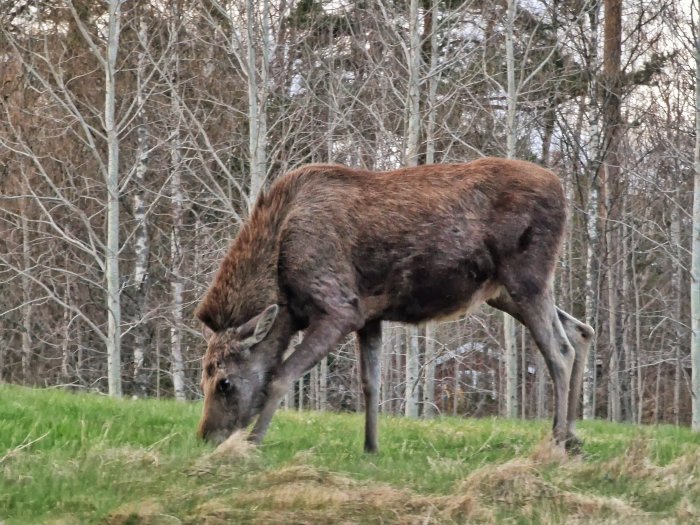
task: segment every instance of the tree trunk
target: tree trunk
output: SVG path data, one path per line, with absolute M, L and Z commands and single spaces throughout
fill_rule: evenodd
M 319 394 L 320 398 L 319 409 L 322 411 L 328 411 L 328 358 L 327 356 L 322 359 L 320 366 L 319 389 Z
M 266 178 L 267 130 L 267 97 L 269 68 L 270 48 L 269 21 L 270 11 L 269 0 L 263 0 L 261 9 L 262 27 L 260 31 L 256 31 L 256 7 L 258 3 L 253 0 L 247 0 L 246 9 L 247 53 L 248 104 L 250 181 L 250 188 L 248 197 L 249 211 L 253 207 L 258 195 L 262 189 Z M 256 46 L 256 38 L 259 34 L 262 44 L 262 62 L 259 82 Z
M 181 401 L 186 400 L 185 389 L 184 365 L 182 349 L 183 305 L 183 289 L 181 235 L 183 220 L 183 193 L 181 181 L 182 155 L 181 122 L 179 103 L 175 92 L 179 82 L 179 53 L 177 48 L 179 39 L 177 38 L 181 12 L 176 4 L 172 25 L 171 34 L 174 40 L 170 43 L 173 55 L 172 60 L 171 104 L 172 114 L 176 120 L 174 129 L 171 135 L 170 146 L 171 164 L 170 189 L 172 224 L 170 239 L 171 273 L 171 306 L 172 324 L 170 330 L 170 351 L 172 380 L 175 399 Z
M 516 158 L 517 135 L 516 112 L 518 95 L 516 90 L 515 75 L 514 39 L 515 21 L 517 10 L 516 0 L 507 0 L 507 18 L 505 36 L 507 72 L 507 101 L 506 126 L 507 158 Z M 504 348 L 505 356 L 505 416 L 509 418 L 518 418 L 518 363 L 515 322 L 511 316 L 504 312 L 503 317 Z
M 425 133 L 425 144 L 426 150 L 425 163 L 429 165 L 435 163 L 435 132 L 437 113 L 437 99 L 438 75 L 437 71 L 438 63 L 438 46 L 437 33 L 434 24 L 439 5 L 439 0 L 424 0 L 424 38 L 429 34 L 429 46 L 425 46 L 428 57 L 427 61 L 429 69 L 428 76 L 428 88 L 426 108 L 427 115 Z M 430 322 L 425 325 L 425 352 L 423 398 L 423 417 L 432 419 L 437 413 L 437 406 L 435 400 L 435 386 L 437 334 L 436 329 L 436 323 Z
M 634 421 L 638 424 L 642 424 L 643 407 L 644 409 L 643 369 L 641 359 L 641 347 L 642 343 L 641 326 L 641 305 L 639 287 L 637 276 L 636 267 L 637 263 L 636 258 L 636 252 L 633 245 L 631 251 L 631 276 L 634 295 L 635 340 L 635 349 L 633 353 L 635 357 L 634 361 L 636 365 L 636 383 L 637 389 L 635 393 L 635 399 L 633 402 L 637 407 L 637 419 Z
M 21 349 L 22 380 L 25 385 L 31 384 L 30 378 L 32 373 L 30 369 L 32 353 L 32 297 L 31 280 L 27 274 L 31 268 L 31 253 L 29 223 L 25 210 L 22 210 L 20 219 L 22 230 L 22 259 L 23 271 L 21 276 L 22 290 L 22 299 L 21 316 L 22 320 Z
M 149 235 L 146 215 L 145 194 L 145 177 L 148 166 L 149 155 L 148 144 L 148 126 L 146 118 L 145 105 L 146 100 L 143 82 L 145 71 L 146 50 L 141 49 L 138 60 L 136 75 L 137 75 L 137 149 L 136 153 L 137 161 L 134 176 L 133 214 L 136 225 L 134 236 L 134 251 L 135 257 L 133 275 L 133 285 L 135 289 L 135 296 L 134 359 L 133 379 L 134 383 L 134 395 L 138 397 L 146 397 L 148 393 L 148 375 L 145 367 L 146 345 L 147 335 L 144 317 L 146 312 L 148 291 L 147 278 L 149 251 Z M 139 21 L 139 29 L 138 36 L 142 49 L 147 45 L 147 24 L 143 16 Z
M 604 0 L 604 53 L 603 66 L 604 86 L 602 116 L 604 123 L 603 135 L 604 139 L 602 155 L 604 163 L 602 173 L 604 179 L 602 183 L 605 190 L 604 210 L 605 214 L 605 228 L 608 233 L 607 239 L 611 241 L 617 229 L 615 222 L 611 220 L 613 192 L 615 187 L 619 185 L 619 179 L 621 174 L 619 148 L 621 128 L 621 80 L 622 0 Z M 617 328 L 616 269 L 614 265 L 614 247 L 608 242 L 608 249 L 604 251 L 608 259 L 605 265 L 608 269 L 608 297 L 610 341 L 610 359 L 611 365 L 609 377 L 610 385 L 609 391 L 611 412 L 610 416 L 613 421 L 621 421 L 621 395 L 619 369 L 620 355 Z
M 624 356 L 626 372 L 625 374 L 626 380 L 624 413 L 625 421 L 635 423 L 638 418 L 638 406 L 636 400 L 637 385 L 636 387 L 638 365 L 635 354 L 630 343 L 630 326 L 631 318 L 629 305 L 631 301 L 630 294 L 629 262 L 630 256 L 630 228 L 626 221 L 622 225 L 621 257 L 622 263 L 621 281 L 622 289 L 622 299 L 625 306 L 622 316 L 622 332 L 621 336 L 622 352 Z M 627 210 L 626 199 L 623 199 L 623 209 Z
M 459 409 L 459 401 L 461 397 L 461 383 L 460 379 L 461 369 L 461 363 L 459 357 L 455 355 L 453 366 L 453 392 L 452 415 L 457 416 Z
M 590 181 L 586 210 L 586 226 L 587 236 L 586 259 L 585 300 L 585 319 L 587 324 L 596 328 L 596 323 L 598 304 L 598 280 L 599 262 L 596 255 L 599 247 L 598 230 L 599 183 L 598 174 L 600 164 L 598 147 L 597 143 L 600 132 L 596 106 L 598 99 L 598 85 L 597 72 L 599 64 L 598 49 L 598 35 L 600 3 L 596 0 L 589 12 L 589 17 L 591 40 L 589 44 L 589 91 L 588 95 L 590 107 L 588 124 L 591 141 L 589 149 L 589 161 L 587 169 Z M 596 404 L 595 394 L 596 390 L 596 372 L 597 348 L 595 338 L 590 349 L 584 373 L 583 392 L 583 419 L 589 420 L 595 418 Z
M 537 352 L 537 358 L 536 362 L 537 369 L 536 373 L 537 389 L 536 416 L 539 419 L 543 419 L 548 417 L 546 406 L 547 394 L 547 378 L 546 367 L 544 359 L 540 352 Z
M 419 398 L 420 359 L 419 331 L 417 327 L 413 326 L 405 326 L 406 346 L 406 363 L 405 406 L 405 415 L 414 418 L 418 417 L 419 413 Z
M 691 344 L 692 380 L 692 427 L 694 431 L 700 431 L 700 32 L 696 26 L 695 35 L 695 61 L 696 73 L 695 96 L 695 136 L 694 169 L 693 219 L 692 238 L 691 287 L 691 327 L 692 331 Z
M 437 344 L 436 335 L 436 327 L 435 323 L 427 323 L 425 330 L 425 361 L 423 371 L 423 418 L 433 418 L 437 413 L 437 407 L 435 401 L 435 370 L 436 348 Z
M 618 347 L 617 316 L 617 282 L 616 267 L 612 264 L 608 269 L 608 319 L 610 346 L 610 353 L 608 383 L 608 401 L 609 411 L 608 416 L 611 421 L 618 422 L 622 421 L 621 406 L 620 367 Z M 617 242 L 613 233 L 616 233 L 608 231 L 608 252 L 607 256 L 610 263 L 616 259 L 615 247 Z
M 119 237 L 120 218 L 119 213 L 119 131 L 117 127 L 115 110 L 116 96 L 116 63 L 120 33 L 120 14 L 121 0 L 110 0 L 108 6 L 108 35 L 105 66 L 105 111 L 104 115 L 108 157 L 106 182 L 107 196 L 107 242 L 105 248 L 105 259 L 107 290 L 108 329 L 107 340 L 108 374 L 108 391 L 110 396 L 121 397 L 122 393 L 121 370 L 121 317 L 119 255 L 120 242 Z
M 419 27 L 419 0 L 410 0 L 409 24 L 408 69 L 408 104 L 406 150 L 406 162 L 408 166 L 418 166 L 420 130 L 420 94 L 419 90 L 421 54 Z M 406 362 L 405 385 L 405 415 L 409 417 L 418 417 L 419 392 L 418 383 L 420 367 L 420 362 L 418 338 L 419 332 L 415 326 L 406 327 Z
M 673 352 L 674 365 L 673 403 L 672 409 L 674 425 L 680 425 L 680 408 L 681 386 L 683 382 L 682 357 L 682 288 L 683 272 L 682 253 L 680 216 L 678 206 L 673 205 L 671 212 L 670 238 L 675 258 L 673 265 L 672 282 L 673 296 L 672 317 L 671 321 L 673 325 Z M 678 198 L 679 192 L 676 192 L 676 202 L 679 202 Z

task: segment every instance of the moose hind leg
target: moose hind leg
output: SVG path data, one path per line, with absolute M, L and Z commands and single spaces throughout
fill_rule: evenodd
M 576 423 L 585 367 L 590 347 L 592 343 L 594 334 L 594 329 L 557 307 L 557 314 L 568 339 L 575 351 L 575 355 L 570 384 L 568 404 L 566 445 L 572 450 L 580 450 L 581 442 L 575 433 Z
M 379 399 L 380 367 L 381 337 L 381 321 L 372 321 L 357 332 L 360 355 L 360 371 L 365 402 L 365 434 L 364 451 L 370 453 L 376 453 L 378 449 L 378 437 L 377 426 Z
M 553 436 L 556 443 L 562 446 L 565 442 L 567 431 L 569 388 L 575 356 L 574 350 L 569 342 L 564 330 L 558 317 L 551 290 L 546 286 L 534 293 L 520 295 L 516 294 L 516 300 L 507 291 L 503 291 L 500 296 L 488 301 L 490 305 L 508 313 L 520 321 L 528 328 L 543 356 L 554 385 L 554 399 L 555 405 L 553 427 Z

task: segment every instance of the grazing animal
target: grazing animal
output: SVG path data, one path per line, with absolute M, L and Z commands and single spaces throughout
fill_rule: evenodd
M 381 320 L 417 323 L 461 314 L 484 302 L 508 313 L 527 326 L 542 353 L 554 384 L 554 413 L 553 434 L 556 444 L 575 441 L 574 428 L 585 360 L 594 330 L 556 307 L 553 296 L 553 277 L 566 222 L 565 199 L 560 181 L 552 172 L 524 161 L 485 158 L 465 164 L 431 165 L 374 173 L 337 165 L 308 165 L 281 177 L 259 198 L 249 218 L 233 242 L 195 315 L 206 325 L 208 349 L 203 359 L 202 388 L 205 402 L 198 434 L 217 443 L 258 417 L 249 438 L 260 443 L 282 398 L 292 383 L 321 360 L 350 332 L 357 332 L 360 350 L 360 367 L 366 410 L 365 451 L 376 452 Z M 282 359 L 293 334 L 304 329 L 304 338 L 288 358 Z

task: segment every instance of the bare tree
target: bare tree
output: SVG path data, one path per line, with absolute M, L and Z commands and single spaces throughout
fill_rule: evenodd
M 692 428 L 696 431 L 700 431 L 700 30 L 697 18 L 700 14 L 696 11 L 695 23 L 693 27 L 695 64 L 695 138 L 694 161 L 694 183 L 692 229 L 691 296 L 691 320 L 692 338 L 691 345 L 692 367 Z

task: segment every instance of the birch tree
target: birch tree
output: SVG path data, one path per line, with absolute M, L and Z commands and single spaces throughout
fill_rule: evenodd
M 438 63 L 438 36 L 437 19 L 439 12 L 439 0 L 423 0 L 424 29 L 423 33 L 425 54 L 429 57 L 426 66 L 428 67 L 427 78 L 425 141 L 425 163 L 429 165 L 435 163 L 435 133 L 437 114 L 437 91 L 439 78 Z M 437 322 L 428 322 L 425 327 L 425 346 L 423 376 L 423 417 L 427 418 L 434 417 L 438 411 L 435 398 L 435 383 L 437 348 L 438 343 L 437 336 Z
M 180 37 L 181 12 L 179 2 L 175 3 L 169 34 L 171 39 L 169 47 L 171 51 L 170 76 L 169 86 L 171 91 L 170 95 L 171 107 L 175 120 L 169 144 L 171 166 L 170 189 L 172 224 L 170 235 L 171 285 L 171 298 L 172 324 L 170 329 L 171 347 L 171 369 L 174 393 L 175 399 L 182 401 L 186 400 L 182 342 L 183 320 L 183 260 L 181 234 L 183 223 L 182 155 L 181 112 L 179 107 L 180 97 L 178 92 L 180 67 L 179 45 Z
M 148 125 L 146 113 L 146 55 L 148 43 L 147 24 L 144 13 L 138 17 L 138 38 L 140 46 L 136 72 L 136 101 L 138 106 L 136 123 L 137 129 L 137 138 L 136 165 L 133 180 L 135 188 L 133 196 L 133 213 L 136 224 L 133 241 L 135 258 L 133 273 L 133 284 L 135 289 L 136 317 L 134 331 L 134 367 L 133 371 L 134 395 L 138 397 L 146 397 L 148 390 L 148 379 L 145 364 L 147 338 L 145 317 L 147 305 L 148 287 L 149 232 L 146 210 L 146 177 L 150 153 L 148 141 Z
M 598 248 L 599 164 L 599 114 L 596 108 L 598 100 L 598 82 L 597 78 L 599 65 L 598 39 L 600 0 L 595 0 L 590 4 L 588 13 L 589 29 L 587 40 L 588 60 L 586 72 L 588 79 L 588 100 L 591 107 L 588 114 L 588 134 L 589 138 L 587 172 L 590 180 L 586 206 L 586 230 L 587 234 L 586 251 L 585 312 L 585 321 L 589 326 L 596 327 L 598 299 L 598 278 L 599 264 L 597 252 Z M 596 373 L 597 345 L 594 339 L 590 349 L 584 373 L 583 392 L 583 419 L 591 419 L 595 418 L 596 402 L 595 396 L 596 386 Z
M 108 376 L 109 395 L 118 397 L 122 396 L 121 368 L 121 315 L 119 257 L 120 246 L 119 235 L 120 220 L 119 213 L 120 182 L 119 175 L 119 130 L 116 119 L 116 105 L 117 91 L 116 87 L 117 57 L 119 46 L 121 7 L 121 0 L 109 0 L 108 5 L 107 39 L 104 59 L 96 47 L 94 51 L 103 62 L 105 73 L 105 102 L 104 119 L 108 154 L 107 159 L 106 185 L 107 197 L 107 240 L 105 248 L 105 268 L 107 287 L 108 328 L 107 335 Z M 86 33 L 86 38 L 90 38 Z
M 405 49 L 408 68 L 407 110 L 406 163 L 409 166 L 418 166 L 420 133 L 420 95 L 421 55 L 419 14 L 420 0 L 410 0 L 408 44 Z M 418 340 L 419 336 L 419 329 L 414 326 L 406 326 L 407 343 L 406 348 L 405 401 L 405 415 L 409 417 L 418 417 L 419 403 L 420 352 Z
M 700 25 L 696 17 L 693 27 L 695 66 L 695 134 L 693 200 L 691 282 L 691 328 L 692 332 L 691 343 L 692 383 L 692 429 L 700 432 Z M 699 18 L 700 14 L 696 9 L 695 14 Z
M 508 0 L 507 5 L 505 31 L 506 65 L 507 73 L 507 93 L 506 126 L 507 158 L 516 158 L 517 126 L 516 122 L 517 108 L 517 94 L 515 76 L 514 36 L 517 7 L 516 0 Z M 518 418 L 518 360 L 516 339 L 515 320 L 508 313 L 502 313 L 503 321 L 503 331 L 504 339 L 506 380 L 505 399 L 505 412 L 507 418 Z

